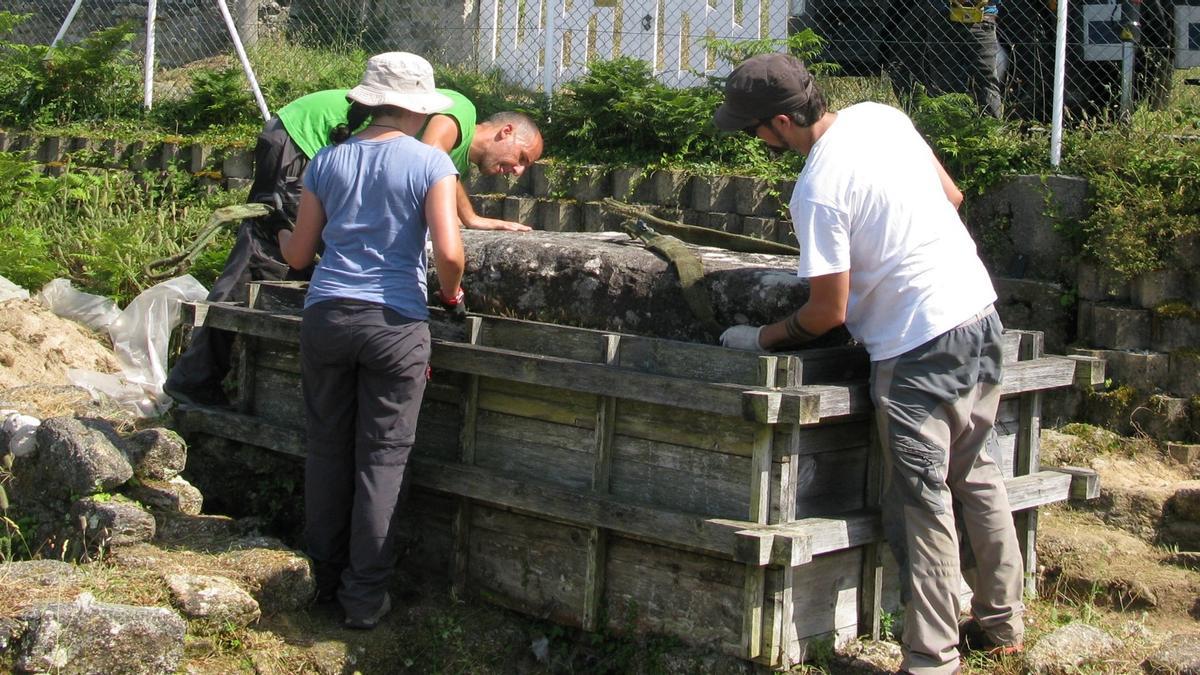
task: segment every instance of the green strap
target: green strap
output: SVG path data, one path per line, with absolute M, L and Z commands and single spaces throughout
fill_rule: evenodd
M 631 237 L 641 240 L 647 248 L 665 257 L 674 268 L 679 278 L 682 293 L 685 301 L 695 317 L 705 330 L 718 334 L 723 327 L 716 322 L 708 293 L 705 287 L 701 282 L 704 276 L 704 269 L 701 260 L 680 240 L 672 236 L 658 233 L 647 225 L 642 219 L 632 222 L 626 221 L 624 227 Z
M 222 225 L 231 222 L 238 222 L 245 219 L 266 216 L 274 210 L 270 207 L 260 203 L 248 203 L 219 208 L 214 211 L 204 229 L 191 245 L 178 254 L 149 262 L 143 269 L 144 274 L 153 282 L 180 275 L 187 271 L 193 261 L 215 236 Z

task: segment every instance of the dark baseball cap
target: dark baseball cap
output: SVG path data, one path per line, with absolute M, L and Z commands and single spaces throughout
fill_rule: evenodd
M 788 54 L 772 53 L 751 57 L 735 68 L 727 78 L 724 89 L 725 101 L 714 113 L 714 122 L 718 128 L 725 131 L 737 131 L 749 128 L 760 120 L 794 111 L 808 102 L 813 92 L 813 79 L 802 61 Z

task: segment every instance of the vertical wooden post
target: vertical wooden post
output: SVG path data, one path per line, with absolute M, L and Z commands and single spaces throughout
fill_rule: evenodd
M 1040 390 L 1021 394 L 1019 398 L 1019 415 L 1014 476 L 1027 475 L 1040 470 L 1040 420 L 1042 395 Z M 1036 597 L 1036 537 L 1038 521 L 1038 513 L 1035 507 L 1015 514 L 1015 522 L 1024 565 L 1026 597 Z M 1044 336 L 1042 332 L 1022 332 L 1018 355 L 1020 361 L 1041 358 L 1044 348 Z
M 459 496 L 453 529 L 455 553 L 452 574 L 452 587 L 455 594 L 461 597 L 465 593 L 469 571 L 469 564 L 471 505 L 470 500 Z M 479 375 L 466 375 L 462 395 L 462 428 L 460 432 L 460 458 L 463 465 L 473 465 L 475 458 L 476 432 L 479 390 Z M 471 344 L 479 344 L 482 330 L 482 319 L 478 317 L 468 317 L 466 324 L 467 341 Z
M 583 618 L 583 629 L 594 632 L 602 628 L 601 621 L 604 594 L 607 541 L 607 531 L 595 526 L 589 529 L 588 549 Z M 617 401 L 615 397 L 598 397 L 595 420 L 594 453 L 594 463 L 592 481 L 592 492 L 599 494 L 608 494 L 610 486 L 613 438 L 615 430 Z M 620 335 L 605 335 L 605 364 L 614 366 L 619 364 Z
M 880 640 L 881 634 L 883 574 L 882 549 L 887 543 L 877 542 L 862 547 L 862 574 L 860 582 L 860 594 L 858 628 L 859 635 L 868 636 L 873 640 Z M 878 509 L 881 499 L 883 473 L 882 448 L 877 426 L 872 419 L 868 424 L 870 440 L 865 470 L 864 507 L 871 509 Z
M 748 520 L 755 523 L 766 524 L 770 522 L 772 513 L 771 475 L 775 429 L 774 425 L 761 424 L 756 427 L 750 469 L 750 500 Z M 766 590 L 766 568 L 755 565 L 746 565 L 744 581 L 744 609 L 742 636 L 744 657 L 753 660 L 763 656 L 764 597 Z M 779 358 L 774 356 L 762 356 L 758 362 L 758 385 L 768 387 L 775 387 L 779 374 Z M 782 623 L 780 619 L 782 597 L 777 597 L 774 605 L 771 639 L 775 643 Z
M 259 338 L 244 334 L 239 334 L 237 338 L 239 344 L 238 349 L 238 396 L 236 408 L 241 414 L 252 414 L 254 409 L 256 365 L 256 354 L 259 347 Z

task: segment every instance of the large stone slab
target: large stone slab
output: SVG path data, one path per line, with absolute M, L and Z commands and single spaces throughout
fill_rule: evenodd
M 533 232 L 521 234 L 469 230 L 463 232 L 468 262 L 464 285 L 470 309 L 488 313 L 591 328 L 683 340 L 713 342 L 717 333 L 704 328 L 689 309 L 676 276 L 665 259 L 623 234 Z M 718 324 L 775 322 L 801 306 L 808 297 L 807 281 L 795 277 L 795 257 L 736 253 L 708 247 L 690 247 L 703 262 L 704 276 L 700 283 L 707 292 Z
M 29 627 L 17 645 L 15 666 L 21 671 L 60 673 L 64 675 L 102 673 L 121 673 L 131 675 L 168 673 L 175 672 L 182 656 L 186 623 L 175 611 L 157 607 L 140 607 L 95 602 L 87 593 L 72 603 L 57 602 L 37 604 L 22 611 L 20 617 Z
M 187 456 L 186 444 L 178 434 L 171 430 L 159 427 L 141 430 L 125 438 L 122 446 L 138 478 L 158 480 L 170 480 L 176 476 L 185 468 Z

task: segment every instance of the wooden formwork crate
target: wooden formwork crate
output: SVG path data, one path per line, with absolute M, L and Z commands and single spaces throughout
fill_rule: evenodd
M 873 451 L 865 351 L 843 347 L 765 356 L 718 347 L 493 317 L 471 316 L 464 325 L 433 320 L 433 374 L 421 412 L 411 470 L 416 491 L 406 510 L 419 558 L 447 570 L 456 586 L 519 610 L 587 629 L 655 631 L 774 666 L 802 661 L 809 640 L 878 632 L 885 583 L 877 500 L 879 477 L 877 452 Z M 239 333 L 242 342 L 237 412 L 190 407 L 180 410 L 182 428 L 294 455 L 305 454 L 298 357 L 300 285 L 256 284 L 249 307 L 201 303 L 191 306 L 193 322 Z M 1037 506 L 1095 491 L 1094 475 L 1078 470 L 1041 470 L 1037 454 L 1041 390 L 1102 379 L 1094 360 L 1041 355 L 1039 333 L 1005 334 L 1006 373 L 998 423 L 1005 474 L 1031 574 Z

